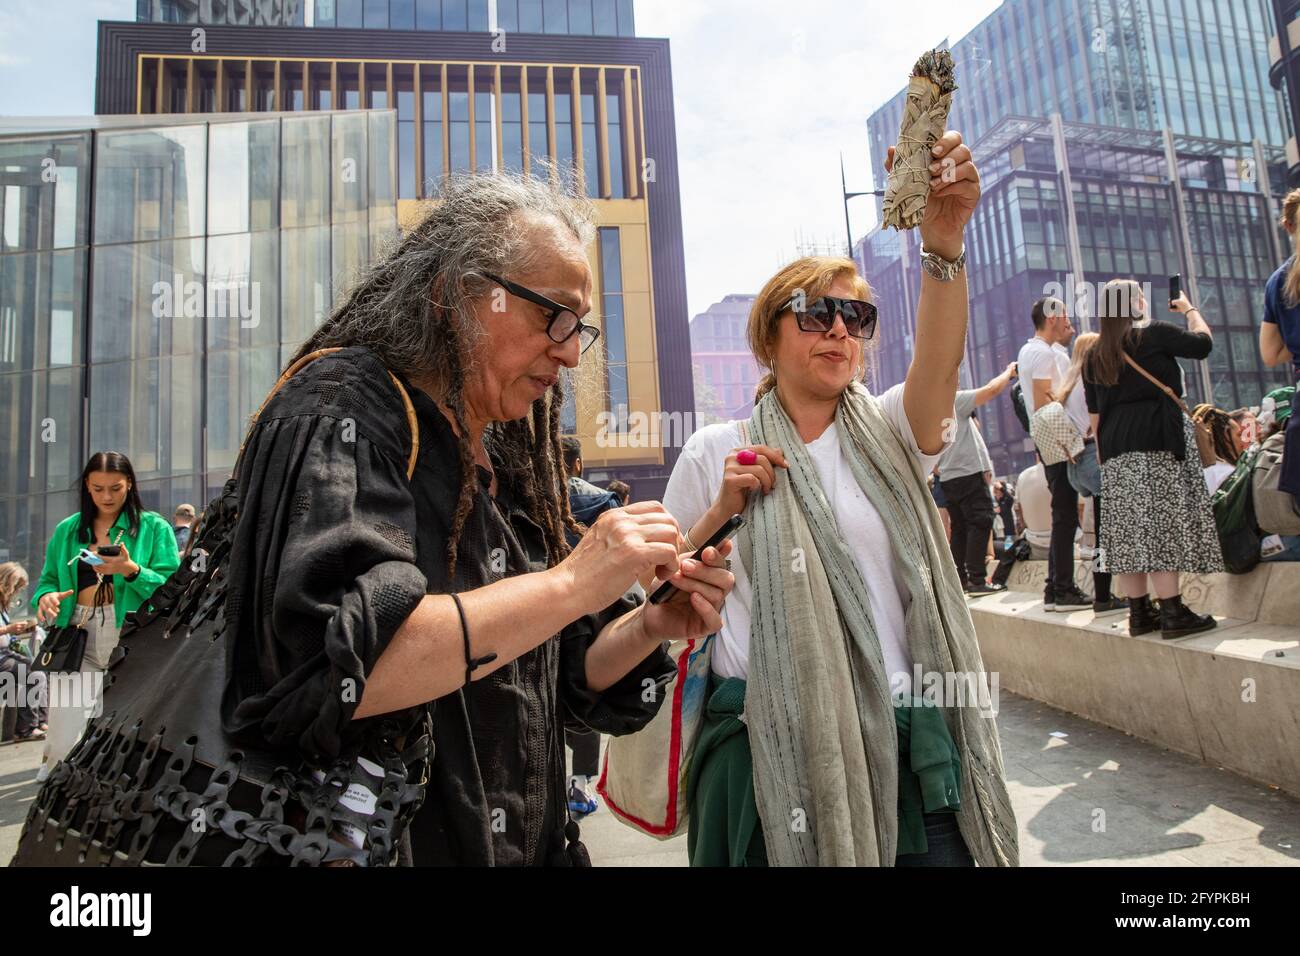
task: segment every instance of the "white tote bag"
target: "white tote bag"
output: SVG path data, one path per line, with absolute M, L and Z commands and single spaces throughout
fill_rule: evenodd
M 685 831 L 687 819 L 686 783 L 708 696 L 711 651 L 716 635 L 670 643 L 669 654 L 676 666 L 675 675 L 661 692 L 669 695 L 651 722 L 636 734 L 610 738 L 597 790 L 615 816 L 624 824 L 659 839 L 667 839 Z

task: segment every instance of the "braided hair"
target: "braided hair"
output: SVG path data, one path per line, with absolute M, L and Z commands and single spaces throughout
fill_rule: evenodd
M 1193 410 L 1193 419 L 1207 427 L 1210 431 L 1216 456 L 1220 460 L 1230 464 L 1236 464 L 1239 456 L 1233 441 L 1232 431 L 1234 423 L 1229 413 L 1209 404 L 1200 404 Z
M 541 180 L 510 172 L 487 175 L 462 174 L 448 177 L 423 218 L 362 274 L 326 321 L 288 363 L 325 347 L 367 346 L 391 370 L 414 380 L 431 383 L 433 397 L 451 413 L 457 437 L 461 478 L 459 496 L 448 544 L 448 575 L 455 575 L 459 539 L 473 505 L 477 479 L 464 402 L 464 386 L 475 366 L 476 345 L 486 336 L 475 315 L 473 305 L 493 287 L 486 275 L 528 271 L 550 252 L 532 240 L 531 223 L 549 220 L 558 223 L 585 247 L 594 239 L 593 206 L 570 188 L 573 184 L 544 164 Z M 563 530 L 582 531 L 570 512 L 559 435 L 560 410 L 573 377 L 563 370 L 559 381 L 533 404 L 530 417 L 487 425 L 483 444 L 501 463 L 497 475 L 520 494 L 530 517 L 543 529 L 550 567 L 570 553 Z

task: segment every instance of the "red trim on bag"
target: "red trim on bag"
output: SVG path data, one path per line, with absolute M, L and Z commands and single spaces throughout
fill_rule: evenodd
M 691 657 L 699 639 L 690 639 L 678 662 L 677 679 L 672 702 L 672 721 L 670 733 L 669 778 L 669 790 L 664 823 L 660 825 L 650 823 L 637 817 L 618 805 L 609 795 L 606 788 L 608 771 L 608 750 L 605 755 L 600 779 L 597 784 L 597 793 L 604 798 L 611 811 L 635 826 L 651 835 L 665 837 L 672 836 L 677 828 L 677 809 L 682 733 L 682 699 Z

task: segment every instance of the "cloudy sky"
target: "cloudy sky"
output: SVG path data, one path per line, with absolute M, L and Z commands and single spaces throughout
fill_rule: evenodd
M 937 0 L 890 3 L 874 0 L 636 0 L 638 34 L 671 39 L 690 314 L 696 314 L 731 292 L 752 292 L 804 242 L 844 243 L 838 157 L 844 153 L 850 191 L 875 188 L 884 171 L 871 169 L 865 120 L 871 111 L 901 89 L 916 55 L 945 39 L 955 41 L 1000 4 L 1002 0 Z M 0 115 L 71 115 L 93 113 L 96 19 L 134 20 L 135 0 L 0 0 Z M 874 201 L 862 197 L 851 202 L 854 237 L 861 237 L 874 223 Z

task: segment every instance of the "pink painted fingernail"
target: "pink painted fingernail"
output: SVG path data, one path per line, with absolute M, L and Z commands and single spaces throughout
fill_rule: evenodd
M 745 466 L 751 466 L 755 464 L 757 460 L 757 454 L 750 449 L 745 449 L 738 452 L 737 459 L 738 464 Z

